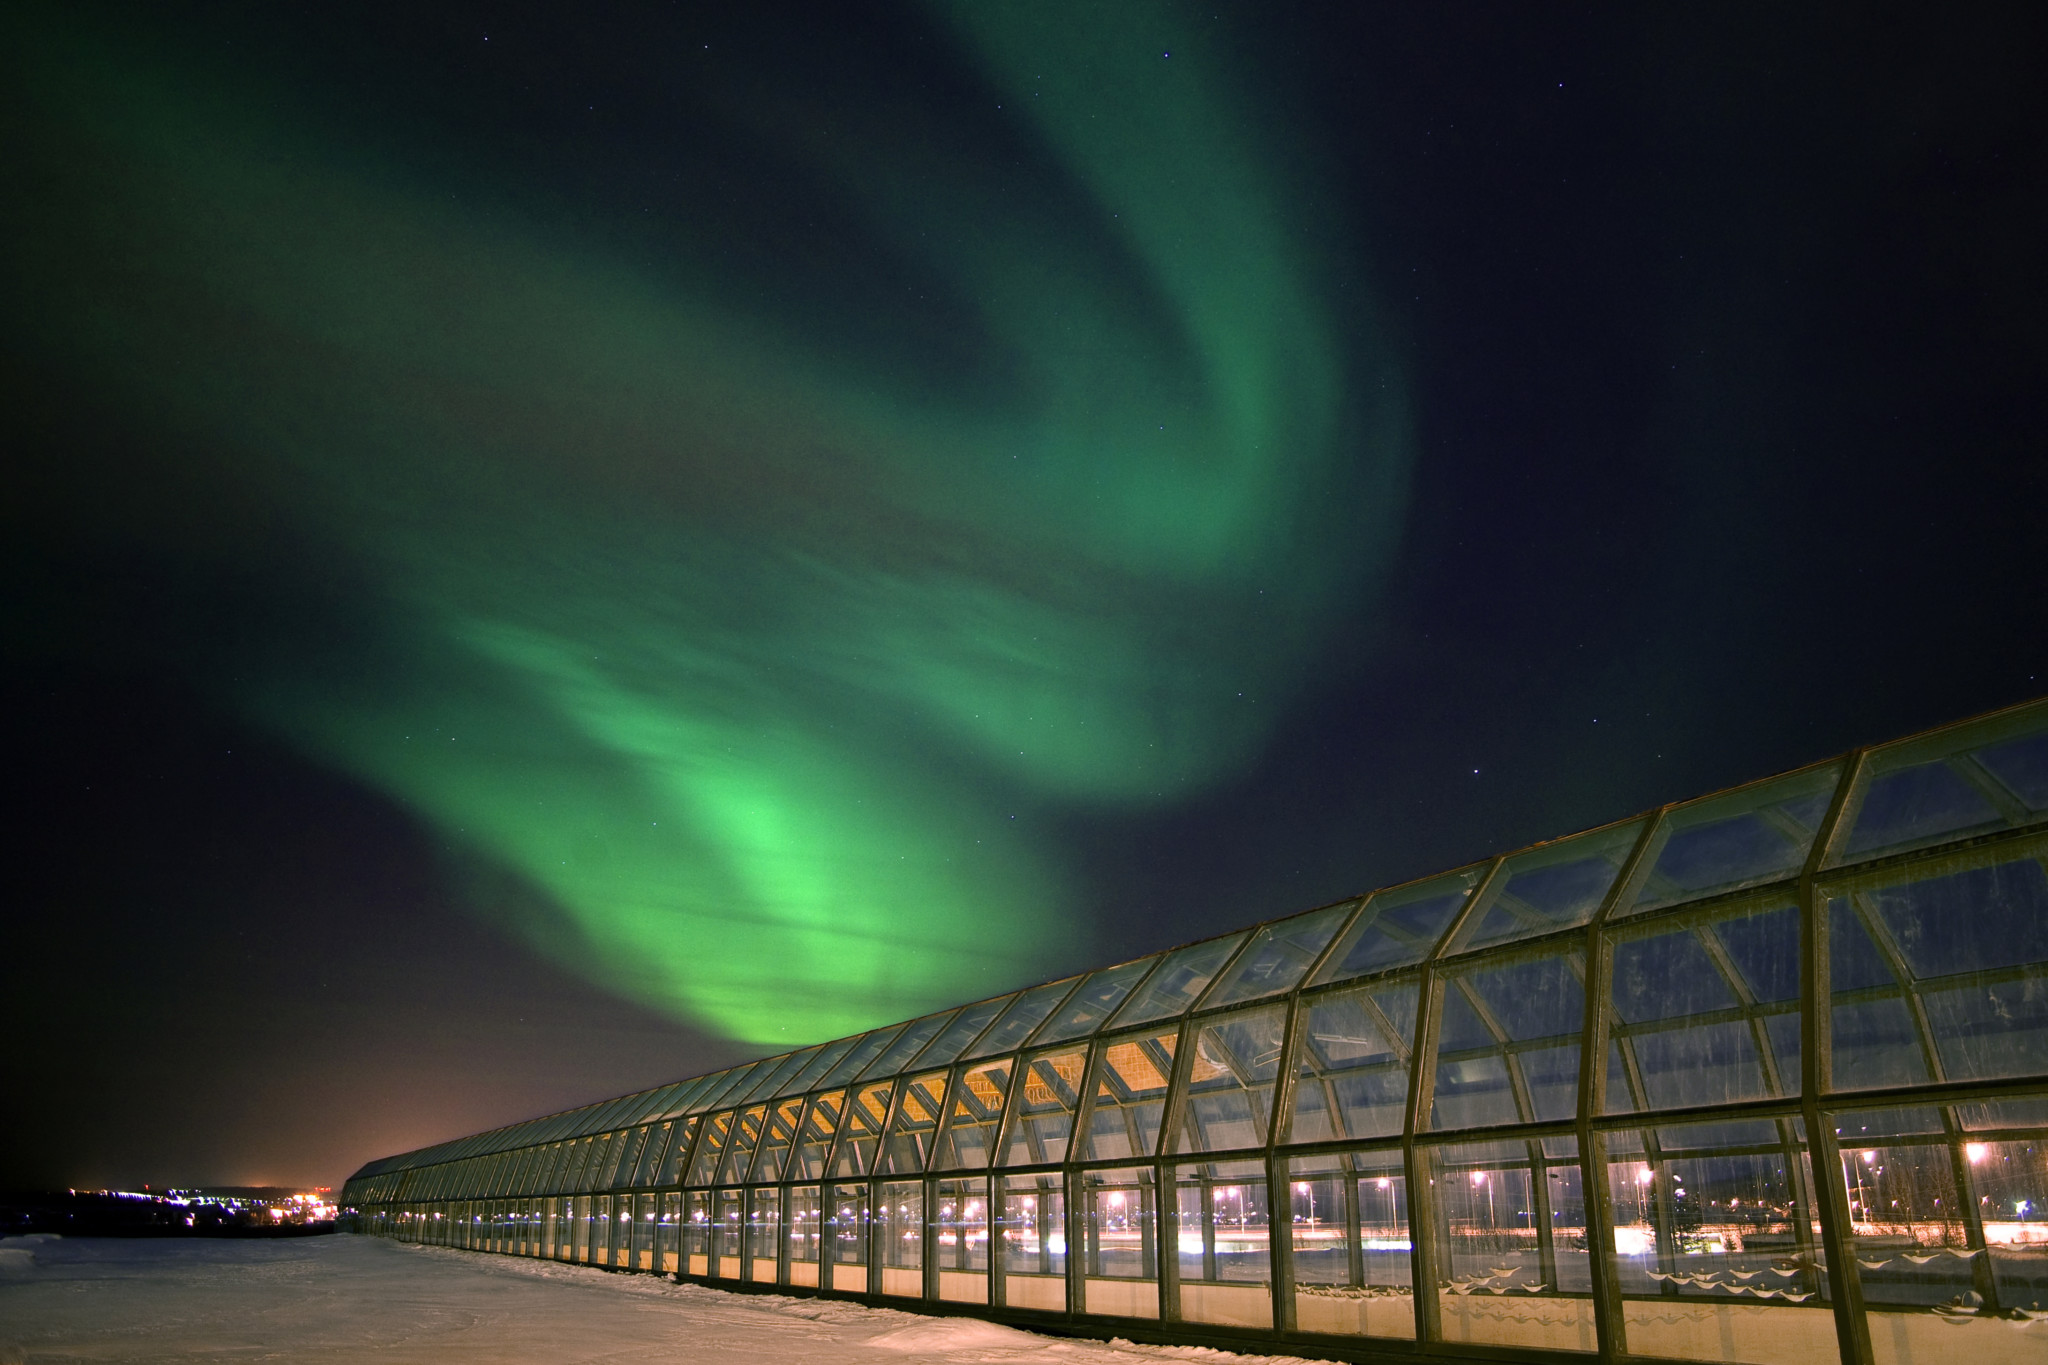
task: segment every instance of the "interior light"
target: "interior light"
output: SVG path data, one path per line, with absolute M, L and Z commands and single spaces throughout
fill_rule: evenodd
M 1986 1156 L 1988 1152 L 1988 1145 L 1981 1143 L 1968 1143 L 1965 1150 L 1968 1160 L 1973 1164 L 1981 1162 Z

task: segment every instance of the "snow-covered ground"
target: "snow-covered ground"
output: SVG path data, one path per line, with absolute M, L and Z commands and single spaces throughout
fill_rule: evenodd
M 15 1238 L 0 1241 L 0 1365 L 48 1362 L 373 1362 L 377 1365 L 551 1365 L 675 1361 L 744 1365 L 984 1365 L 1130 1365 L 1197 1360 L 1213 1365 L 1271 1365 L 1283 1358 L 1243 1356 L 1208 1350 L 1059 1339 L 966 1318 L 935 1318 L 841 1302 L 733 1294 L 637 1275 L 403 1244 L 359 1235 L 272 1241 Z

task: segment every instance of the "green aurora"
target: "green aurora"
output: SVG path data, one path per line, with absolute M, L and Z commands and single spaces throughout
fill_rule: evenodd
M 1086 892 L 1036 816 L 1103 818 L 1173 806 L 1244 770 L 1392 549 L 1409 457 L 1402 387 L 1311 211 L 1301 133 L 1259 100 L 1226 44 L 1139 7 L 963 6 L 939 15 L 1020 170 L 923 106 L 708 81 L 702 97 L 729 117 L 706 135 L 771 149 L 794 215 L 827 221 L 836 260 L 875 261 L 942 305 L 878 311 L 872 280 L 798 308 L 771 305 L 720 254 L 740 228 L 713 203 L 679 217 L 661 254 L 518 192 L 514 170 L 453 174 L 396 146 L 440 143 L 126 25 L 19 13 L 0 23 L 12 107 L 0 143 L 32 193 L 7 212 L 6 298 L 44 371 L 91 387 L 110 425 L 177 433 L 134 461 L 140 483 L 200 480 L 241 512 L 189 519 L 166 497 L 154 540 L 187 558 L 258 566 L 281 542 L 370 625 L 356 638 L 308 644 L 302 631 L 199 648 L 186 662 L 198 684 L 307 753 L 391 795 L 461 853 L 536 892 L 538 916 L 479 892 L 476 907 L 616 991 L 754 1047 L 802 1044 L 1033 979 L 1086 947 Z

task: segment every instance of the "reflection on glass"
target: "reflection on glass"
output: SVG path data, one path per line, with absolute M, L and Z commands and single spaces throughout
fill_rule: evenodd
M 935 1190 L 933 1257 L 936 1269 L 938 1298 L 950 1301 L 984 1303 L 988 1301 L 987 1275 L 990 1226 L 989 1183 L 984 1177 L 952 1179 L 938 1181 Z
M 869 1204 L 869 1187 L 865 1184 L 843 1184 L 830 1187 L 826 1207 L 826 1237 L 831 1249 L 830 1288 L 852 1292 L 866 1292 L 869 1284 L 866 1272 L 871 1223 Z
M 1615 1228 L 1615 1247 L 1630 1350 L 1634 1354 L 1772 1364 L 1832 1358 L 1836 1348 L 1805 1156 L 1789 1123 L 1766 1121 L 1609 1135 L 1607 1176 Z
M 820 1258 L 824 1233 L 822 1192 L 817 1185 L 795 1186 L 789 1193 L 786 1237 L 790 1267 L 790 1283 L 794 1285 L 815 1285 L 819 1283 L 816 1265 Z
M 1155 1319 L 1159 1314 L 1157 1291 L 1157 1251 L 1158 1211 L 1151 1167 L 1093 1170 L 1082 1173 L 1083 1288 L 1085 1313 Z
M 874 1235 L 880 1272 L 879 1287 L 880 1293 L 912 1297 L 923 1297 L 924 1190 L 920 1182 L 896 1182 L 882 1185 L 874 1213 Z
M 1063 1177 L 1056 1174 L 1009 1176 L 1000 1181 L 1001 1199 L 999 1228 L 1004 1279 L 1004 1302 L 1007 1307 L 1059 1312 L 1066 1310 L 1066 1206 Z
M 1174 1171 L 1173 1233 L 1176 1243 L 1180 1285 L 1180 1311 L 1182 1320 L 1258 1328 L 1272 1326 L 1269 1210 L 1263 1162 L 1236 1161 L 1182 1165 Z
M 773 1187 L 750 1190 L 748 1197 L 743 1257 L 746 1263 L 746 1278 L 755 1283 L 775 1284 L 778 1279 L 778 1258 L 782 1236 L 782 1191 Z
M 1569 1138 L 1532 1142 L 1504 1142 L 1437 1147 L 1428 1152 L 1438 1235 L 1435 1269 L 1440 1329 L 1447 1342 L 1586 1351 L 1595 1349 L 1583 1197 L 1574 1144 Z
M 1399 1150 L 1293 1159 L 1289 1164 L 1290 1235 L 1293 1254 L 1296 1327 L 1304 1331 L 1413 1339 L 1415 1329 L 1411 1253 L 1404 1168 Z

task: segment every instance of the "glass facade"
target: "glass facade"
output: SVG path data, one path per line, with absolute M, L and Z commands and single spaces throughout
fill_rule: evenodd
M 2048 1361 L 2048 702 L 2038 702 L 1197 944 L 641 1093 L 369 1163 L 344 1188 L 345 1218 L 358 1231 L 422 1242 L 785 1290 L 859 1295 L 1095 1332 L 1355 1359 L 1406 1354 L 1643 1357 L 1766 1365 Z

